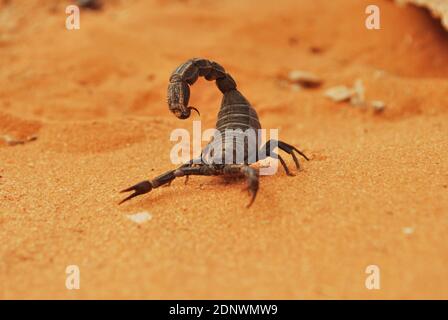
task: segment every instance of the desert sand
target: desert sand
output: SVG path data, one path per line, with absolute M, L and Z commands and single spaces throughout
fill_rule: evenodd
M 0 143 L 0 299 L 120 299 L 200 298 L 337 299 L 448 298 L 448 36 L 442 25 L 425 10 L 414 6 L 400 7 L 390 1 L 376 1 L 381 10 L 381 30 L 365 29 L 365 8 L 371 1 L 357 0 L 209 1 L 127 0 L 107 1 L 101 10 L 81 10 L 81 29 L 69 31 L 65 28 L 65 1 L 0 1 L 0 134 L 4 139 Z M 177 65 L 192 57 L 205 57 L 221 63 L 236 80 L 241 91 L 255 107 L 265 128 L 279 128 L 281 138 L 303 150 L 311 158 L 293 178 L 282 172 L 261 178 L 259 194 L 251 209 L 245 208 L 249 200 L 244 180 L 227 182 L 219 177 L 192 177 L 186 186 L 182 178 L 118 207 L 121 189 L 174 168 L 168 156 L 174 143 L 168 139 L 173 128 L 191 129 L 193 120 L 202 120 L 203 128 L 213 128 L 222 96 L 213 83 L 200 79 L 192 88 L 191 104 L 202 112 L 182 122 L 171 114 L 165 101 L 169 75 Z M 356 80 L 362 80 L 367 101 L 379 100 L 387 104 L 383 113 L 374 112 L 371 107 L 355 107 L 346 102 L 336 103 L 324 96 L 325 89 L 340 85 L 352 86 Z M 300 89 L 282 81 L 293 69 L 316 73 L 324 82 L 320 88 Z M 377 265 L 381 272 L 381 289 L 366 290 L 366 266 Z M 80 269 L 80 290 L 66 289 L 66 266 L 77 265 Z M 153 218 L 139 225 L 129 219 L 128 215 L 148 211 Z M 4 138 L 23 141 L 35 136 L 35 140 L 12 146 Z M 294 168 L 291 157 L 284 155 L 290 168 Z

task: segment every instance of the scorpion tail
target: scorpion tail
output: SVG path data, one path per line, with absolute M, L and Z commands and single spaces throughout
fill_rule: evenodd
M 236 84 L 232 77 L 227 73 L 222 66 L 215 62 L 205 59 L 195 58 L 187 61 L 175 69 L 170 78 L 168 89 L 168 103 L 170 111 L 175 114 L 179 119 L 188 119 L 192 110 L 196 111 L 199 115 L 199 112 L 196 108 L 189 106 L 190 90 L 190 86 L 194 84 L 200 76 L 209 81 L 216 81 L 216 84 L 219 90 L 224 94 L 229 91 L 236 89 Z

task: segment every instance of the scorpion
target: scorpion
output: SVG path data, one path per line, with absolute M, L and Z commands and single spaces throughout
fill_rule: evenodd
M 247 181 L 247 188 L 251 197 L 248 207 L 253 204 L 259 188 L 259 171 L 249 165 L 269 157 L 278 159 L 288 176 L 293 176 L 283 158 L 273 150 L 277 147 L 281 150 L 292 156 L 298 171 L 300 167 L 296 152 L 308 161 L 308 157 L 294 146 L 279 140 L 272 139 L 266 142 L 260 149 L 258 148 L 261 142 L 259 132 L 261 125 L 256 111 L 238 89 L 235 81 L 229 73 L 219 64 L 210 60 L 199 58 L 194 58 L 187 61 L 176 68 L 169 79 L 168 92 L 168 103 L 169 109 L 178 119 L 186 119 L 190 117 L 192 111 L 199 112 L 195 107 L 189 106 L 190 88 L 201 76 L 210 81 L 215 81 L 216 85 L 223 95 L 222 101 L 216 124 L 217 131 L 221 139 L 212 139 L 203 150 L 200 158 L 191 160 L 175 169 L 162 174 L 152 180 L 145 180 L 120 192 L 134 192 L 120 202 L 120 204 L 135 197 L 149 192 L 154 189 L 164 185 L 169 185 L 176 178 L 185 176 L 187 180 L 191 175 L 206 176 L 244 176 Z M 229 139 L 242 134 L 241 130 L 254 130 L 256 139 L 253 141 L 243 137 L 235 146 L 233 139 L 229 144 Z M 226 134 L 228 129 L 239 130 L 232 137 Z M 223 157 L 229 155 L 233 156 L 230 163 L 222 161 Z M 241 149 L 244 153 L 244 157 L 233 157 Z M 255 145 L 256 155 L 248 150 Z

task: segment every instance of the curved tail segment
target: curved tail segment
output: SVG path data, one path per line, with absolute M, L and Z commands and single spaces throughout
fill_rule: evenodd
M 174 113 L 178 118 L 183 119 L 189 118 L 192 109 L 199 113 L 199 112 L 196 108 L 189 106 L 190 90 L 189 86 L 194 84 L 200 76 L 204 77 L 207 81 L 212 81 L 216 80 L 216 84 L 218 88 L 223 94 L 236 89 L 236 83 L 232 77 L 228 74 L 222 66 L 215 62 L 205 59 L 195 58 L 187 61 L 175 69 L 170 78 L 168 89 L 168 103 L 170 111 Z

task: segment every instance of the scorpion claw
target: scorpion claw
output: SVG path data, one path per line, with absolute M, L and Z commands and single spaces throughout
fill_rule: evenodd
M 121 204 L 137 196 L 147 193 L 152 190 L 152 186 L 151 182 L 147 181 L 143 181 L 133 186 L 128 188 L 121 191 L 120 192 L 122 193 L 132 191 L 134 191 L 134 193 L 130 195 L 118 203 Z

